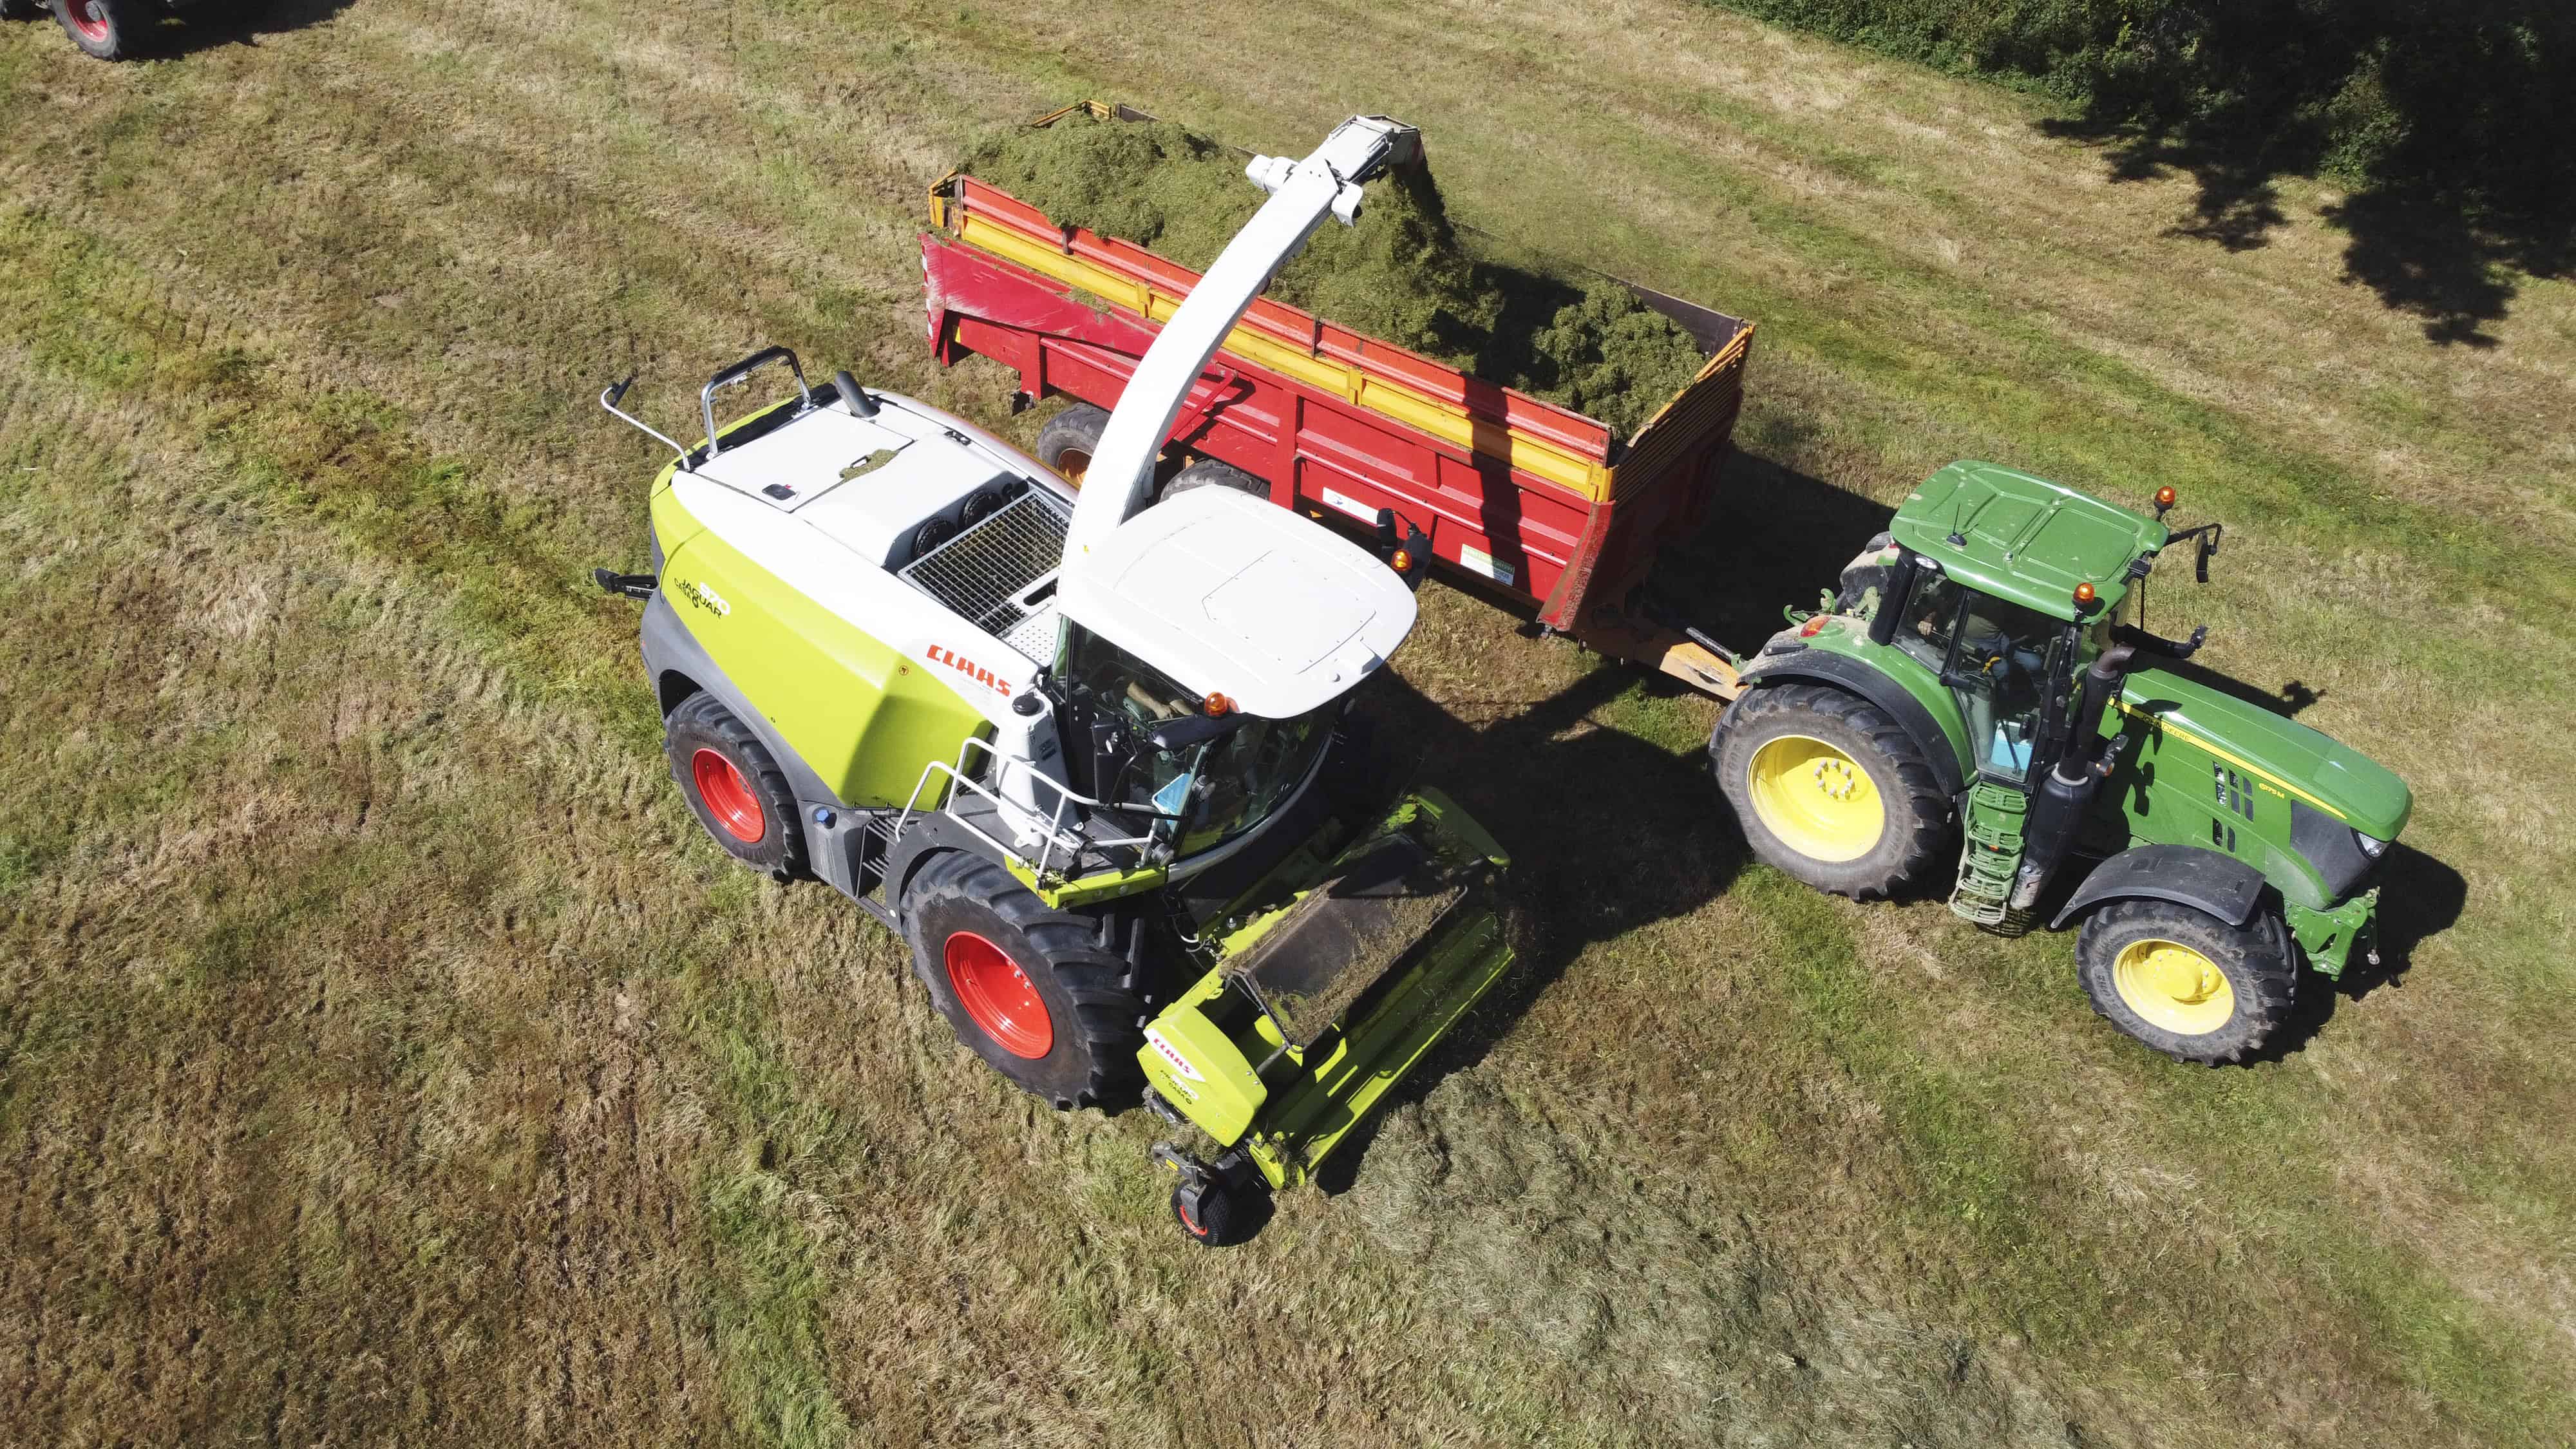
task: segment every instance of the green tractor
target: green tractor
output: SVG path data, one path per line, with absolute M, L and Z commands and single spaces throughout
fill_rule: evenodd
M 1238 490 L 1177 479 L 1155 499 L 1156 455 L 1220 338 L 1327 214 L 1354 220 L 1364 182 L 1418 144 L 1411 127 L 1360 116 L 1303 161 L 1256 159 L 1250 177 L 1273 194 L 1136 365 L 1080 487 L 960 417 L 837 374 L 828 390 L 810 388 L 793 353 L 773 347 L 717 374 L 700 393 L 704 441 L 687 448 L 620 410 L 624 382 L 600 401 L 675 453 L 652 487 L 653 574 L 597 573 L 602 588 L 646 600 L 642 647 L 675 783 L 712 839 L 741 862 L 781 880 L 821 879 L 905 937 L 929 997 L 964 1044 L 1011 1081 L 1059 1108 L 1143 1102 L 1208 1139 L 1213 1159 L 1164 1143 L 1154 1155 L 1175 1173 L 1173 1215 L 1196 1241 L 1227 1242 L 1260 1191 L 1303 1181 L 1515 960 L 1495 886 L 1506 861 L 1493 839 L 1441 795 L 1380 792 L 1345 719 L 1353 692 L 1382 666 L 1414 625 L 1422 540 L 1385 538 L 1379 555 Z M 794 393 L 721 429 L 714 395 L 779 364 L 795 375 Z
M 2138 621 L 2148 574 L 2166 548 L 2189 541 L 2201 582 L 2223 534 L 2217 523 L 2175 532 L 2163 523 L 2174 490 L 2159 489 L 2153 520 L 2007 467 L 1963 461 L 1941 469 L 1915 490 L 1814 614 L 1798 615 L 1742 668 L 1745 691 L 1723 713 L 1710 744 L 1714 770 L 1756 856 L 1818 889 L 1865 900 L 1925 889 L 1956 850 L 1950 909 L 1986 930 L 2015 935 L 2044 919 L 2053 930 L 2079 922 L 2078 974 L 2097 1011 L 2123 1031 L 2183 1062 L 2244 1062 L 2282 1026 L 2294 1003 L 2301 961 L 2332 979 L 2360 952 L 2373 963 L 2379 868 L 2412 809 L 2409 788 L 2388 769 L 2258 701 L 2260 694 L 2186 664 L 2208 631 L 2177 641 L 2148 634 Z

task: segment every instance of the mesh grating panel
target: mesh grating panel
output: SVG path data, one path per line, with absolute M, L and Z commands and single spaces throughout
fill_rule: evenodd
M 1068 523 L 1067 507 L 1044 489 L 1030 488 L 1000 510 L 899 571 L 901 577 L 953 611 L 1033 658 L 1043 660 L 1053 656 L 1055 610 L 1046 603 L 1023 609 L 1018 597 L 1060 565 Z

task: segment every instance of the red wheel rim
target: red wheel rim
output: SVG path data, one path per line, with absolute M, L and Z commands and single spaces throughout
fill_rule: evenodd
M 83 38 L 93 41 L 104 41 L 110 35 L 110 25 L 104 10 L 95 0 L 71 0 L 69 8 L 73 26 Z
M 758 843 L 766 834 L 765 812 L 732 760 L 713 748 L 699 748 L 692 758 L 692 772 L 697 791 L 720 828 L 743 844 Z
M 979 935 L 963 932 L 951 935 L 945 948 L 945 965 L 954 994 L 963 1009 L 983 1032 L 1014 1055 L 1026 1059 L 1042 1058 L 1050 1052 L 1053 1039 L 1052 1023 L 1045 1006 L 1027 976 L 1003 950 Z

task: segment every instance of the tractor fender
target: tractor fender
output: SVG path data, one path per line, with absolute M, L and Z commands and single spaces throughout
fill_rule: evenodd
M 1966 788 L 1957 754 L 1931 713 L 1900 684 L 1877 670 L 1845 656 L 1814 649 L 1802 649 L 1789 655 L 1760 658 L 1747 673 L 1746 683 L 1758 685 L 1794 678 L 1832 686 L 1863 698 L 1895 720 L 1915 742 L 1944 794 L 1955 800 Z
M 2259 870 L 2241 861 L 2203 847 L 2177 844 L 2153 844 L 2135 847 L 2107 859 L 2093 869 L 2050 923 L 2051 930 L 2060 929 L 2092 906 L 2108 900 L 2143 898 L 2169 901 L 2202 911 L 2236 928 L 2251 920 L 2269 883 Z

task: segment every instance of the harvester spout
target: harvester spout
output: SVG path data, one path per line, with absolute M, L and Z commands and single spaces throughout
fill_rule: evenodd
M 1100 439 L 1067 532 L 1064 560 L 1069 566 L 1150 501 L 1155 459 L 1196 379 L 1247 308 L 1328 215 L 1356 224 L 1364 184 L 1388 167 L 1411 160 L 1418 149 L 1418 131 L 1383 116 L 1356 116 L 1342 123 L 1303 161 L 1258 156 L 1245 168 L 1248 178 L 1273 195 L 1226 247 L 1147 351 L 1131 377 Z

